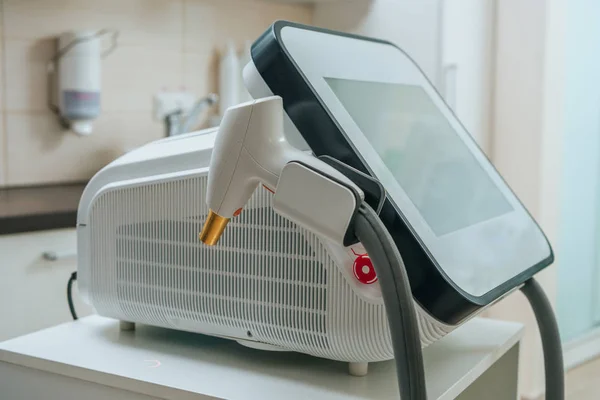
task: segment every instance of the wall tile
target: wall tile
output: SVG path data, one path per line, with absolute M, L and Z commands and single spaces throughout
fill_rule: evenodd
M 183 29 L 183 50 L 188 52 L 197 51 L 204 51 L 207 43 L 214 47 L 215 41 L 219 36 L 219 22 L 218 3 L 211 0 L 207 0 L 203 1 L 197 0 L 190 1 L 184 0 Z
M 153 122 L 146 113 L 105 113 L 96 121 L 92 135 L 88 137 L 80 137 L 61 128 L 54 117 L 46 113 L 6 113 L 8 156 L 7 185 L 18 185 L 78 181 L 86 180 L 105 165 L 127 151 L 163 136 L 163 127 L 161 123 Z
M 152 48 L 121 46 L 105 59 L 102 66 L 103 75 L 102 88 L 102 107 L 104 111 L 147 111 L 149 116 L 152 109 L 152 99 L 154 94 L 164 87 L 171 89 L 177 88 L 183 85 L 182 73 L 183 69 L 182 61 L 183 57 L 181 51 L 156 50 Z
M 5 140 L 4 117 L 3 119 L 4 109 L 5 88 L 4 81 L 4 61 L 5 57 L 3 37 L 3 29 L 4 27 L 2 19 L 2 8 L 0 2 L 0 187 L 4 186 L 5 180 L 6 163 L 5 146 Z
M 229 41 L 233 42 L 240 51 L 244 48 L 245 42 L 254 40 L 266 30 L 275 20 L 284 19 L 308 24 L 312 22 L 313 8 L 306 5 L 282 4 L 250 0 L 241 1 L 231 0 L 185 0 L 184 24 L 184 54 L 183 63 L 184 75 L 183 79 L 184 85 L 198 95 L 202 95 L 212 91 L 217 91 L 219 52 L 223 50 Z
M 47 92 L 48 82 L 46 70 L 48 61 L 52 58 L 55 50 L 55 42 L 50 39 L 42 39 L 34 41 L 10 40 L 6 39 L 5 44 L 5 56 L 4 60 L 5 78 L 5 89 L 6 109 L 10 111 L 47 110 Z
M 217 85 L 217 71 L 218 61 L 216 52 L 212 48 L 207 47 L 206 51 L 191 53 L 184 53 L 183 58 L 183 86 L 198 96 L 202 96 L 218 90 Z
M 303 23 L 308 23 L 312 22 L 313 8 L 307 5 L 282 4 L 251 0 L 242 1 L 230 0 L 185 0 L 184 27 L 184 52 L 202 51 L 207 41 L 217 48 L 223 47 L 229 40 L 233 40 L 238 46 L 243 47 L 243 43 L 247 40 L 254 40 L 267 29 L 272 22 L 279 19 L 290 20 Z
M 178 0 L 28 0 L 4 0 L 4 12 L 5 34 L 8 39 L 30 39 L 37 40 L 41 38 L 54 37 L 66 30 L 110 28 L 120 30 L 120 42 L 124 45 L 140 45 L 176 49 L 181 49 L 182 37 L 182 2 Z
M 3 112 L 0 111 L 0 187 L 2 187 L 6 180 L 6 172 L 5 174 L 7 164 L 6 151 L 5 144 L 6 140 L 5 136 Z
M 182 55 L 180 51 L 158 50 L 146 47 L 120 46 L 102 62 L 102 106 L 105 111 L 151 111 L 152 95 L 164 86 L 173 88 L 182 85 Z M 6 106 L 7 111 L 42 111 L 47 110 L 48 77 L 46 72 L 48 63 L 55 51 L 55 41 L 51 39 L 42 39 L 37 41 L 7 40 L 5 65 L 6 75 L 6 95 L 8 100 Z
M 299 23 L 311 25 L 313 20 L 314 10 L 314 6 L 304 4 L 296 4 L 274 3 L 261 0 L 257 2 L 260 4 L 261 25 L 266 25 L 260 33 L 261 33 L 272 23 L 277 20 L 286 20 Z
M 2 5 L 2 0 L 0 0 L 0 111 L 4 109 L 5 94 L 4 91 L 5 86 L 4 85 L 4 66 L 5 54 L 4 36 L 3 32 L 4 26 L 2 18 L 3 14 Z M 0 152 L 0 159 L 2 157 Z M 0 165 L 2 164 L 0 160 Z
M 184 86 L 201 96 L 217 89 L 218 51 L 232 38 L 241 50 L 246 40 L 253 40 L 276 19 L 288 19 L 310 24 L 312 17 L 312 8 L 304 5 L 284 5 L 255 0 L 1 0 L 4 13 L 0 19 L 5 47 L 0 69 L 2 98 L 0 108 L 6 108 L 3 122 L 0 114 L 0 185 L 2 185 L 2 168 L 4 164 L 5 185 L 20 185 L 88 180 L 95 172 L 127 150 L 164 136 L 163 123 L 151 121 L 152 96 L 163 87 L 171 89 Z M 66 30 L 111 28 L 120 30 L 119 48 L 103 61 L 102 115 L 94 123 L 95 132 L 89 137 L 79 137 L 63 130 L 47 108 L 47 86 L 46 67 L 55 50 L 57 35 Z M 2 161 L 3 148 L 6 158 Z

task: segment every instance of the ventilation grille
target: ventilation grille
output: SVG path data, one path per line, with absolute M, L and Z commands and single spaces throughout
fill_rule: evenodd
M 94 304 L 109 314 L 148 323 L 174 327 L 173 321 L 182 320 L 235 328 L 250 332 L 253 338 L 288 346 L 291 341 L 300 347 L 327 348 L 326 331 L 326 299 L 327 271 L 324 264 L 330 261 L 320 243 L 313 238 L 309 244 L 306 232 L 271 211 L 271 194 L 265 190 L 258 190 L 240 216 L 231 222 L 217 246 L 207 247 L 199 242 L 197 235 L 207 213 L 203 200 L 206 188 L 206 177 L 199 177 L 109 191 L 94 203 L 92 215 L 92 242 L 102 244 L 93 248 L 92 286 L 101 298 L 94 298 Z M 117 293 L 115 298 L 101 293 Z
M 367 301 L 356 293 L 340 270 L 344 265 L 335 264 L 327 247 L 318 237 L 277 215 L 271 208 L 271 194 L 265 190 L 257 190 L 242 213 L 231 222 L 217 246 L 207 248 L 198 241 L 197 236 L 208 211 L 204 202 L 207 180 L 205 175 L 162 182 L 149 182 L 143 185 L 114 187 L 98 195 L 91 208 L 89 222 L 91 245 L 89 270 L 91 301 L 101 315 L 134 322 L 248 339 L 248 331 L 254 340 L 296 351 L 344 361 L 376 361 L 393 358 L 393 352 L 383 303 Z M 441 326 L 417 306 L 423 347 L 434 342 L 450 331 L 449 327 Z

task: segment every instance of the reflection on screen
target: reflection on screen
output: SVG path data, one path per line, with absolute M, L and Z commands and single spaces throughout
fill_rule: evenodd
M 388 168 L 436 235 L 443 235 L 512 211 L 512 207 L 479 164 L 445 117 L 424 90 L 419 86 L 326 78 L 328 84 Z

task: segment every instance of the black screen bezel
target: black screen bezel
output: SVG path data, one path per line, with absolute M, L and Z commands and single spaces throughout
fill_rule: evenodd
M 289 54 L 281 37 L 281 30 L 287 26 L 389 45 L 399 50 L 407 57 L 423 72 L 403 50 L 391 43 L 386 41 L 283 21 L 277 21 L 253 44 L 251 53 L 254 64 L 272 93 L 283 98 L 284 109 L 313 152 L 317 156 L 328 155 L 372 176 L 371 171 L 360 156 L 354 149 L 347 136 L 330 111 Z M 404 259 L 415 300 L 438 320 L 450 324 L 456 324 L 473 314 L 476 310 L 493 302 L 518 287 L 555 260 L 553 251 L 545 236 L 550 252 L 549 256 L 502 284 L 480 296 L 473 296 L 454 284 L 447 276 L 396 205 L 388 197 L 380 215 L 385 225 L 394 239 Z M 528 213 L 532 220 L 537 225 L 532 216 Z M 509 191 L 509 186 L 504 182 Z

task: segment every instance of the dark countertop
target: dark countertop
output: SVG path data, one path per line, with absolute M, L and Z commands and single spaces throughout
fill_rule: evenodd
M 86 183 L 69 184 L 46 186 L 5 188 L 0 189 L 0 235 L 6 234 L 64 228 L 74 228 L 76 224 L 77 209 L 81 195 L 85 187 Z

